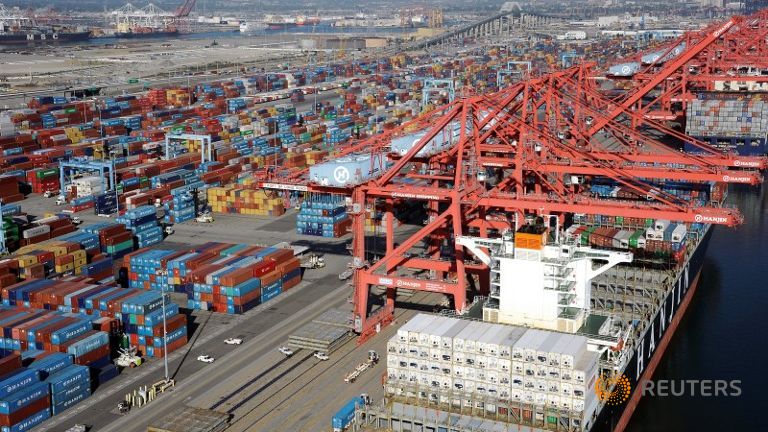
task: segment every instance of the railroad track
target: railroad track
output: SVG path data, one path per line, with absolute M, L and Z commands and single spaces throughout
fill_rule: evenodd
M 248 416 L 269 402 L 270 406 L 281 406 L 295 397 L 306 388 L 332 369 L 340 370 L 344 363 L 357 346 L 355 339 L 349 340 L 336 350 L 330 361 L 319 361 L 304 372 L 294 377 L 276 389 L 255 405 L 243 412 L 235 413 L 237 409 L 244 407 L 248 401 L 261 394 L 268 386 L 263 386 L 251 393 L 227 413 L 235 415 L 229 427 L 244 431 L 251 430 L 261 421 L 270 414 L 271 410 L 251 420 L 246 420 Z M 431 293 L 419 292 L 412 298 L 411 302 L 419 302 L 425 299 Z M 395 315 L 396 319 L 412 311 L 408 309 L 396 310 Z M 295 369 L 314 355 L 309 354 L 294 365 L 291 370 Z M 276 401 L 274 397 L 284 391 L 289 392 Z M 292 385 L 296 385 L 296 390 L 289 390 Z M 274 384 L 276 380 L 271 380 L 268 385 Z M 279 376 L 283 377 L 288 373 L 284 373 Z M 307 375 L 308 371 L 312 374 Z M 308 380 L 304 381 L 308 376 Z

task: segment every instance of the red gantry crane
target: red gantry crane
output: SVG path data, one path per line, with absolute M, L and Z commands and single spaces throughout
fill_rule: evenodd
M 465 307 L 469 275 L 477 275 L 481 287 L 487 287 L 487 267 L 466 257 L 463 247 L 453 241 L 471 230 L 484 238 L 492 231 L 515 230 L 515 213 L 520 221 L 525 214 L 558 215 L 569 213 L 594 214 L 708 223 L 734 226 L 742 221 L 737 210 L 715 204 L 695 208 L 689 203 L 654 186 L 648 180 L 672 179 L 698 182 L 707 181 L 756 184 L 762 180 L 758 171 L 729 168 L 731 160 L 688 155 L 673 150 L 649 136 L 619 123 L 606 123 L 607 129 L 631 137 L 619 147 L 607 136 L 588 139 L 576 129 L 584 124 L 573 120 L 577 116 L 590 116 L 595 121 L 600 114 L 589 109 L 591 99 L 599 96 L 579 91 L 578 76 L 584 72 L 576 68 L 523 82 L 495 95 L 466 98 L 449 105 L 440 118 L 433 120 L 428 132 L 403 156 L 389 154 L 395 162 L 382 176 L 356 188 L 353 194 L 353 253 L 356 258 L 355 280 L 355 327 L 364 340 L 375 333 L 377 324 L 385 324 L 393 318 L 397 288 L 443 293 L 452 296 L 457 312 Z M 392 208 L 397 200 L 422 201 L 429 216 L 424 227 L 395 246 Z M 376 201 L 384 201 L 386 254 L 379 261 L 366 263 L 364 222 L 366 209 L 374 206 Z M 569 181 L 575 176 L 606 177 L 635 192 L 644 199 L 632 200 L 603 199 L 590 196 L 579 182 Z M 425 153 L 433 139 L 457 130 L 459 136 L 455 145 L 433 154 Z M 377 286 L 386 288 L 387 296 L 384 306 L 374 315 L 369 314 L 370 289 Z M 415 257 L 412 248 L 423 243 L 425 252 Z M 760 158 L 744 158 L 751 163 L 765 164 Z M 624 147 L 631 147 L 632 158 L 626 158 Z M 373 148 L 372 152 L 386 153 L 386 148 Z
M 488 289 L 489 268 L 468 255 L 454 239 L 469 234 L 488 238 L 513 229 L 528 214 L 555 216 L 563 220 L 567 213 L 623 216 L 736 226 L 743 220 L 738 210 L 714 201 L 699 207 L 658 187 L 659 181 L 711 182 L 757 184 L 763 180 L 759 170 L 766 167 L 765 157 L 743 157 L 719 152 L 648 117 L 638 104 L 691 60 L 721 39 L 736 25 L 745 33 L 744 18 L 734 18 L 713 30 L 658 71 L 651 73 L 647 82 L 622 100 L 607 100 L 596 87 L 591 65 L 586 64 L 529 79 L 492 94 L 464 97 L 387 132 L 340 148 L 334 156 L 370 153 L 372 164 L 388 159 L 390 165 L 375 178 L 358 185 L 340 188 L 314 184 L 307 179 L 307 170 L 282 170 L 275 168 L 261 174 L 264 188 L 336 193 L 351 196 L 353 279 L 354 326 L 361 343 L 394 318 L 395 299 L 399 288 L 449 294 L 457 311 L 465 309 L 468 290 L 478 278 L 480 293 Z M 402 202 L 422 204 L 428 218 L 415 233 L 402 237 L 394 228 L 394 208 Z M 384 212 L 384 256 L 373 260 L 366 249 L 365 219 L 376 208 Z M 584 185 L 586 179 L 607 178 L 634 194 L 637 199 L 607 199 L 594 196 Z M 389 144 L 403 136 L 419 137 L 407 151 L 394 152 Z M 371 288 L 384 287 L 387 296 L 380 308 L 373 312 Z M 700 147 L 702 154 L 686 154 L 669 145 L 686 141 Z
M 623 59 L 623 63 L 634 59 L 642 69 L 631 76 L 632 90 L 600 108 L 608 113 L 607 119 L 595 122 L 590 128 L 590 133 L 594 134 L 610 119 L 614 119 L 629 110 L 638 115 L 632 116 L 632 121 L 642 123 L 644 119 L 679 121 L 684 114 L 688 103 L 694 98 L 696 92 L 723 90 L 744 90 L 756 84 L 768 83 L 768 56 L 768 9 L 747 17 L 734 17 L 726 22 L 715 23 L 699 31 L 691 31 L 653 51 L 639 54 L 632 59 Z

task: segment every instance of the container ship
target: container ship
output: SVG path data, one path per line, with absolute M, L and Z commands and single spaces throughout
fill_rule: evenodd
M 155 27 L 135 26 L 118 26 L 118 30 L 114 33 L 114 37 L 119 38 L 157 38 L 178 36 L 180 33 L 178 28 L 171 26 L 159 28 Z
M 301 15 L 293 17 L 287 16 L 279 16 L 269 15 L 265 17 L 265 23 L 268 29 L 276 30 L 304 26 L 313 26 L 319 24 L 321 21 L 318 16 L 307 16 Z
M 641 396 L 640 383 L 650 379 L 697 288 L 713 226 L 704 222 L 678 223 L 667 220 L 568 213 L 568 228 L 552 228 L 540 217 L 530 216 L 517 230 L 505 232 L 500 238 L 462 237 L 456 241 L 473 253 L 476 261 L 489 265 L 490 273 L 487 297 L 479 298 L 464 315 L 422 313 L 407 321 L 388 342 L 384 405 L 359 409 L 368 419 L 357 418 L 359 423 L 400 431 L 397 425 L 410 423 L 439 431 L 448 415 L 460 425 L 470 425 L 483 430 L 507 430 L 511 424 L 529 427 L 533 431 L 622 431 Z M 686 197 L 698 206 L 726 200 L 727 186 L 721 183 L 677 183 L 658 184 L 659 190 Z M 589 189 L 597 196 L 631 199 L 620 187 L 596 181 Z M 396 286 L 411 286 L 397 281 Z M 430 289 L 440 292 L 439 285 Z
M 34 24 L 30 19 L 23 17 L 7 16 L 3 18 L 2 5 L 0 5 L 0 45 L 29 45 L 51 43 L 79 42 L 88 40 L 91 36 L 91 31 L 83 28 L 75 28 L 63 26 L 42 26 Z
M 239 22 L 239 32 L 246 34 L 265 30 L 268 26 L 263 23 L 257 22 L 249 22 L 244 20 Z
M 680 133 L 634 109 L 639 101 L 686 64 L 665 61 L 683 53 L 689 58 L 731 40 L 718 40 L 736 20 L 703 31 L 697 44 L 663 58 L 649 81 L 626 94 L 619 109 L 598 92 L 585 91 L 579 79 L 592 73 L 580 69 L 525 81 L 494 93 L 451 103 L 396 132 L 383 144 L 374 142 L 358 151 L 388 157 L 390 161 L 354 159 L 353 155 L 309 167 L 319 186 L 363 185 L 352 192 L 354 299 L 353 325 L 362 342 L 379 333 L 381 326 L 394 321 L 395 300 L 400 289 L 444 294 L 455 307 L 438 314 L 418 313 L 401 326 L 387 343 L 384 403 L 358 407 L 353 430 L 515 430 L 584 432 L 623 431 L 697 290 L 713 225 L 738 225 L 742 216 L 724 205 L 729 183 L 761 184 L 766 158 L 716 152 L 705 142 Z M 710 112 L 703 103 L 689 103 L 689 114 L 701 129 L 724 135 L 745 132 L 736 116 L 759 116 L 760 108 L 743 92 L 731 106 L 717 102 Z M 397 236 L 392 220 L 400 200 L 421 202 L 425 210 L 423 226 L 413 236 Z M 367 213 L 381 214 L 386 255 L 366 250 L 363 219 Z M 616 136 L 623 136 L 650 150 L 633 154 L 629 162 Z M 722 100 L 700 90 L 698 100 Z M 723 113 L 731 122 L 709 120 Z M 726 38 L 750 38 L 754 35 L 740 33 Z M 648 129 L 626 126 L 630 119 Z
M 478 254 L 480 261 L 486 258 L 491 271 L 489 296 L 475 303 L 466 316 L 420 314 L 408 321 L 387 344 L 386 405 L 362 410 L 372 424 L 398 431 L 393 425 L 420 422 L 426 427 L 442 428 L 441 412 L 430 410 L 451 407 L 444 413 L 459 414 L 459 424 L 481 421 L 485 430 L 504 430 L 512 424 L 528 426 L 530 430 L 615 431 L 618 424 L 628 421 L 625 411 L 640 398 L 638 383 L 650 379 L 696 290 L 712 228 L 707 223 L 677 224 L 670 221 L 572 215 L 573 224 L 561 232 L 559 240 L 540 220 L 527 222 L 516 231 L 496 240 L 469 237 L 459 240 L 472 251 L 487 247 L 488 255 Z M 723 186 L 714 186 L 711 193 L 725 199 Z M 602 380 L 606 385 L 604 394 L 595 393 Z

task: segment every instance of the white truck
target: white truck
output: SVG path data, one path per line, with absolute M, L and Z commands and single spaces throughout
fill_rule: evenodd
M 210 223 L 214 222 L 214 218 L 213 217 L 210 213 L 206 212 L 201 214 L 196 218 L 196 222 L 201 223 Z
M 324 258 L 313 254 L 312 254 L 303 262 L 302 262 L 301 266 L 308 269 L 317 269 L 325 267 L 325 263 Z
M 137 355 L 137 351 L 136 347 L 132 347 L 128 348 L 119 348 L 119 356 L 113 361 L 117 366 L 133 368 L 142 365 L 142 358 Z
M 368 359 L 364 362 L 360 364 L 351 372 L 345 376 L 344 381 L 347 383 L 353 383 L 362 373 L 376 364 L 379 360 L 379 356 L 375 350 L 369 350 L 368 355 Z

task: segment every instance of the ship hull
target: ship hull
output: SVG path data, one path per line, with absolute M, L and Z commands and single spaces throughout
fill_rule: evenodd
M 81 32 L 68 32 L 64 33 L 53 31 L 49 32 L 11 33 L 0 34 L 0 45 L 30 45 L 52 43 L 66 43 L 87 41 L 91 36 L 90 32 L 85 31 Z
M 114 36 L 115 38 L 138 39 L 153 38 L 168 37 L 172 37 L 177 36 L 181 33 L 178 31 L 157 31 L 159 32 L 136 33 L 128 32 L 130 33 L 115 33 Z
M 637 348 L 628 363 L 623 373 L 630 381 L 632 391 L 626 403 L 615 406 L 607 405 L 602 409 L 589 432 L 619 432 L 623 431 L 642 396 L 642 392 L 638 387 L 638 383 L 651 379 L 657 365 L 663 356 L 665 350 L 696 291 L 712 231 L 710 227 L 694 252 L 685 264 L 680 272 L 672 290 L 668 294 L 652 322 L 638 342 Z
M 295 23 L 286 23 L 282 24 L 272 23 L 268 23 L 267 25 L 267 29 L 272 30 L 279 30 L 293 28 L 297 27 L 299 26 Z

